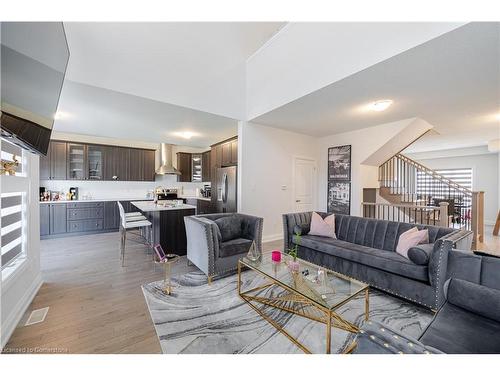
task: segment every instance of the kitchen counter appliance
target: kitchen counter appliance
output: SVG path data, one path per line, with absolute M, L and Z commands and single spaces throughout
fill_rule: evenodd
M 232 166 L 230 167 L 217 168 L 216 189 L 217 198 L 216 202 L 217 212 L 222 213 L 226 213 L 237 212 L 237 166 Z
M 178 190 L 176 189 L 169 189 L 159 187 L 155 189 L 155 194 L 154 198 L 155 202 L 163 200 L 177 200 L 178 198 Z

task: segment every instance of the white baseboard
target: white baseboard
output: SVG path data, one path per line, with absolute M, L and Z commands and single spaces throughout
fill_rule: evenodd
M 39 273 L 30 286 L 25 292 L 23 296 L 19 299 L 16 305 L 12 311 L 6 319 L 2 323 L 2 330 L 1 335 L 0 350 L 4 348 L 18 324 L 21 319 L 39 290 L 43 283 L 41 273 Z
M 275 234 L 263 236 L 263 243 L 270 242 L 278 240 L 283 239 L 283 237 L 282 233 L 277 233 Z

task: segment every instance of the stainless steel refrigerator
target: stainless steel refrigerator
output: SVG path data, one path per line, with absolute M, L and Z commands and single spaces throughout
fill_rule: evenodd
M 230 212 L 237 212 L 237 167 L 235 166 L 229 167 L 217 168 L 217 178 L 216 180 L 217 184 L 216 188 L 217 200 L 217 212 L 221 213 Z

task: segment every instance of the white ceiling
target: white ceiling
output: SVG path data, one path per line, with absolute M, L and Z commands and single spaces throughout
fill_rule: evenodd
M 58 112 L 61 116 L 55 120 L 53 129 L 58 132 L 73 133 L 155 143 L 167 142 L 179 145 L 198 147 L 206 147 L 237 134 L 237 121 L 224 117 L 166 103 L 105 89 L 66 80 L 63 87 Z M 187 131 L 197 134 L 188 140 L 173 134 L 175 132 L 184 132 Z
M 244 66 L 247 59 L 285 24 L 276 22 L 211 22 L 116 23 L 86 23 L 64 22 L 71 55 L 66 78 L 72 81 L 209 112 L 235 118 L 244 118 L 245 73 Z
M 485 144 L 489 140 L 499 138 L 499 121 L 494 115 L 500 111 L 500 60 L 500 23 L 472 23 L 459 28 L 355 74 L 252 120 L 253 122 L 316 136 L 324 136 L 368 127 L 412 117 L 418 117 L 430 122 L 441 135 L 428 135 L 412 146 L 412 152 L 441 148 L 467 147 Z M 365 105 L 375 100 L 388 98 L 394 100 L 394 105 L 384 112 L 367 111 Z

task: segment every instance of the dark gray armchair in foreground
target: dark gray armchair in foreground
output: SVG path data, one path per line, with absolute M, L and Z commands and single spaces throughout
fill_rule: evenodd
M 475 354 L 500 353 L 500 258 L 475 255 L 471 253 L 454 250 L 450 252 L 449 265 L 451 278 L 446 281 L 444 288 L 445 302 L 418 340 L 403 336 L 398 332 L 383 324 L 371 321 L 364 324 L 357 338 L 357 346 L 354 353 L 365 354 L 402 353 L 434 353 Z
M 262 253 L 262 240 L 263 218 L 237 213 L 221 213 L 204 215 L 188 216 L 184 218 L 187 238 L 187 259 L 207 275 L 209 284 L 212 280 L 213 276 L 225 274 L 237 269 L 238 260 L 248 252 L 254 240 L 258 251 Z

